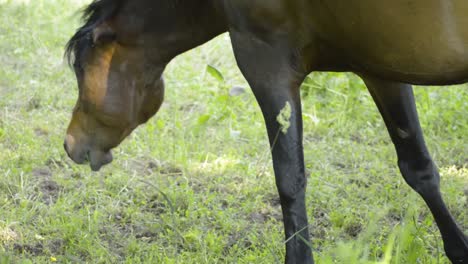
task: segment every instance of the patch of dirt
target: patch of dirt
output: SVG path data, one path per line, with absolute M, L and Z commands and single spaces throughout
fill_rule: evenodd
M 106 236 L 110 239 L 114 239 L 120 237 L 125 237 L 134 236 L 137 238 L 150 242 L 155 241 L 159 237 L 157 233 L 150 230 L 146 223 L 132 221 L 131 216 L 124 212 L 117 212 L 110 215 L 109 218 L 110 223 L 99 230 L 99 233 Z M 118 244 L 117 242 L 113 242 L 113 244 Z M 150 239 L 151 237 L 151 241 L 147 241 Z M 122 247 L 124 245 L 119 245 Z
M 368 188 L 370 187 L 369 183 L 363 180 L 359 179 L 354 179 L 352 178 L 347 181 L 351 184 L 354 184 L 358 186 L 360 188 Z
M 361 233 L 362 229 L 362 224 L 358 222 L 352 222 L 354 223 L 350 223 L 345 226 L 345 233 L 354 238 L 355 238 Z
M 158 239 L 159 235 L 157 233 L 149 231 L 143 231 L 136 234 L 135 237 L 136 238 L 144 242 L 150 243 L 154 242 Z
M 324 140 L 324 137 L 321 135 L 314 133 L 308 133 L 303 135 L 304 139 L 303 138 L 304 144 L 305 145 L 311 143 L 313 143 L 320 142 Z
M 113 225 L 108 225 L 101 227 L 98 232 L 99 232 L 99 237 L 103 240 L 108 242 L 109 244 L 109 249 L 113 249 L 111 250 L 118 255 L 123 256 L 123 251 L 122 251 L 125 245 L 126 241 L 125 239 L 122 239 L 122 237 L 128 237 L 129 233 L 126 231 L 133 230 L 130 228 L 126 228 L 122 229 Z
M 228 200 L 227 202 L 225 199 L 223 199 L 220 201 L 221 207 L 223 210 L 224 210 L 228 208 L 229 206 Z
M 47 243 L 47 247 L 53 255 L 61 255 L 64 253 L 65 247 L 64 249 L 65 244 L 63 239 L 53 239 Z
M 16 252 L 20 254 L 25 254 L 23 253 L 29 254 L 34 256 L 38 256 L 43 254 L 44 252 L 44 247 L 41 243 L 31 244 L 23 244 L 15 243 L 13 247 L 13 250 Z
M 315 239 L 327 239 L 328 233 L 327 235 L 327 230 L 330 225 L 330 220 L 328 215 L 326 211 L 320 208 L 316 208 L 313 212 L 313 218 L 311 219 L 310 220 L 312 224 L 309 230 L 310 235 Z
M 280 208 L 263 208 L 258 212 L 254 212 L 249 215 L 248 218 L 251 222 L 258 223 L 264 223 L 270 220 L 274 220 L 280 223 L 283 219 Z
M 318 222 L 325 223 L 329 223 L 329 218 L 327 212 L 319 208 L 316 208 L 313 212 L 313 221 Z M 327 225 L 328 227 L 328 224 Z
M 162 200 L 163 198 L 158 195 L 153 195 L 153 196 L 149 198 L 144 209 L 144 210 L 149 211 L 157 215 L 165 213 L 167 210 L 168 209 L 166 205 Z
M 161 163 L 159 161 L 155 160 L 156 161 L 149 161 L 147 165 L 147 168 L 152 170 L 155 169 L 159 169 L 157 168 L 161 167 Z
M 266 203 L 273 207 L 279 207 L 281 206 L 281 202 L 278 194 L 273 194 L 275 195 L 270 194 L 265 196 L 267 197 L 266 198 L 265 203 Z
M 389 210 L 389 211 L 386 217 L 392 225 L 396 225 L 396 224 L 401 222 L 402 221 L 402 217 L 398 212 L 397 210 Z
M 251 248 L 253 244 L 249 239 L 248 236 L 252 231 L 248 229 L 245 229 L 238 232 L 229 235 L 226 244 L 223 249 L 224 254 L 228 254 L 230 250 L 234 245 L 238 245 L 238 248 L 243 248 L 241 249 L 247 250 Z
M 124 212 L 117 212 L 109 217 L 110 220 L 114 219 L 114 220 L 118 226 L 118 229 L 125 233 L 129 232 L 129 231 L 131 228 L 131 221 L 128 215 Z
M 206 191 L 206 186 L 199 181 L 196 177 L 189 179 L 188 185 L 190 186 L 195 193 L 205 193 Z
M 183 182 L 188 182 L 188 186 L 196 193 L 205 193 L 203 194 L 212 193 L 223 194 L 223 198 L 225 194 L 237 194 L 236 188 L 229 187 L 231 184 L 242 183 L 243 178 L 237 177 L 233 177 L 228 180 L 230 181 L 223 184 L 207 184 L 207 182 L 215 182 L 219 178 L 226 177 L 223 175 L 214 174 L 209 176 L 202 174 L 195 173 L 197 174 L 191 174 L 192 178 L 191 176 L 188 180 L 183 178 Z M 244 198 L 239 197 L 239 202 Z
M 37 168 L 33 169 L 32 174 L 34 177 L 38 178 L 39 182 L 36 190 L 41 194 L 42 200 L 45 204 L 49 205 L 55 203 L 63 187 L 53 180 L 52 179 L 53 174 L 51 170 L 47 167 Z
M 190 103 L 183 105 L 179 107 L 179 111 L 180 110 L 184 112 L 191 113 L 200 113 L 204 111 L 204 107 L 202 105 L 195 103 Z
M 357 134 L 352 134 L 350 137 L 351 141 L 358 143 L 362 143 L 363 141 L 363 139 L 361 135 Z
M 32 175 L 36 177 L 45 178 L 49 178 L 53 175 L 51 170 L 47 167 L 39 167 L 41 168 L 36 168 L 32 170 Z
M 432 218 L 432 217 L 430 214 L 429 216 L 430 212 L 429 210 L 423 210 L 419 213 L 418 217 L 418 221 L 417 219 L 418 224 L 420 224 L 424 223 L 425 220 L 428 216 Z
M 27 108 L 26 106 L 28 112 L 33 110 L 41 108 L 41 100 L 38 98 L 32 98 L 32 99 L 28 101 L 27 106 Z
M 348 167 L 346 164 L 339 162 L 333 162 L 332 165 L 337 168 L 340 169 L 344 169 Z
M 280 201 L 278 195 L 268 194 L 263 198 L 263 202 L 267 205 L 260 210 L 261 211 L 254 212 L 247 216 L 248 220 L 255 223 L 264 223 L 268 221 L 273 220 L 280 222 L 283 220 Z M 226 204 L 222 204 L 223 209 L 228 207 L 227 202 L 223 202 Z
M 82 174 L 78 172 L 73 172 L 75 173 L 72 173 L 69 175 L 70 177 L 75 179 L 79 179 L 83 178 L 83 175 Z M 77 184 L 81 184 L 79 181 Z
M 45 165 L 49 168 L 53 167 L 60 168 L 69 168 L 70 166 L 70 164 L 66 161 L 64 159 L 60 159 L 50 158 L 45 162 Z
M 267 218 L 268 217 L 264 214 L 258 212 L 254 212 L 249 215 L 249 220 L 252 220 L 250 221 L 258 223 L 262 223 L 266 222 Z
M 167 175 L 179 176 L 183 174 L 183 172 L 181 168 L 168 164 L 162 164 L 164 165 L 159 168 L 159 172 L 162 174 Z
M 55 203 L 62 188 L 58 183 L 52 180 L 46 180 L 42 182 L 40 186 L 40 190 L 42 194 L 42 198 L 45 203 L 49 205 Z
M 227 194 L 231 194 L 233 190 L 223 185 L 216 185 L 211 187 L 208 190 L 208 192 L 213 193 Z
M 122 213 L 116 212 L 118 213 L 111 214 L 109 218 L 109 223 L 102 225 L 99 229 L 99 238 L 103 241 L 105 241 L 106 248 L 112 252 L 112 256 L 116 259 L 111 260 L 111 263 L 121 263 L 125 258 L 126 250 L 128 243 L 128 237 L 134 237 L 143 242 L 150 243 L 154 243 L 160 238 L 159 233 L 152 230 L 144 224 L 132 222 L 122 211 Z
M 181 168 L 168 163 L 153 159 L 142 159 L 138 160 L 133 160 L 128 163 L 128 168 L 139 172 L 145 174 L 150 174 L 158 172 L 162 175 L 175 176 L 179 176 L 184 174 Z
M 34 132 L 36 136 L 46 137 L 50 134 L 49 133 L 46 129 L 40 128 L 34 128 Z

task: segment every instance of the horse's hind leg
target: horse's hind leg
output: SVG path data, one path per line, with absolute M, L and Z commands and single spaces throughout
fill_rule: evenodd
M 439 188 L 439 173 L 426 147 L 418 118 L 411 85 L 385 81 L 375 78 L 367 76 L 362 77 L 374 99 L 385 122 L 397 152 L 399 168 L 406 182 L 416 191 L 420 194 L 430 209 L 442 235 L 446 254 L 452 263 L 463 263 L 468 264 L 468 239 L 462 232 L 449 212 L 441 196 Z

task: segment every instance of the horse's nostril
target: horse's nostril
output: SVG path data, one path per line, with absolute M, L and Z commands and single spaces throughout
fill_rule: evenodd
M 86 162 L 90 162 L 91 161 L 90 152 L 91 151 L 87 151 L 84 156 L 84 161 Z

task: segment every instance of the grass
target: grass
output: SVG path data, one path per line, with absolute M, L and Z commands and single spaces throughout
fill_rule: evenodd
M 141 127 L 114 152 L 116 161 L 97 174 L 68 160 L 62 148 L 63 137 L 77 94 L 75 79 L 62 58 L 63 46 L 78 24 L 76 11 L 85 1 L 56 0 L 14 1 L 0 0 L 0 190 L 0 263 L 281 263 L 284 256 L 283 230 L 263 119 L 249 89 L 239 96 L 229 96 L 230 87 L 247 87 L 234 62 L 227 35 L 223 35 L 206 45 L 177 58 L 166 71 L 167 99 L 159 114 L 147 124 Z M 305 157 L 309 176 L 307 198 L 315 258 L 320 263 L 448 263 L 438 231 L 428 210 L 421 200 L 404 182 L 396 168 L 396 157 L 383 123 L 362 81 L 352 74 L 314 73 L 306 81 L 303 88 Z M 415 88 L 418 105 L 427 143 L 442 174 L 442 191 L 450 209 L 464 231 L 468 233 L 467 197 L 468 189 L 468 145 L 466 138 L 468 127 L 468 90 L 466 86 Z M 222 73 L 225 81 L 220 81 L 207 65 L 212 65 Z

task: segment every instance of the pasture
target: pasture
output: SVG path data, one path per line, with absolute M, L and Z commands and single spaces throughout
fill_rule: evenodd
M 68 159 L 62 147 L 65 131 L 78 92 L 75 78 L 63 58 L 63 46 L 79 24 L 79 8 L 88 2 L 80 0 L 32 1 L 0 0 L 0 263 L 282 263 L 284 247 L 282 218 L 273 175 L 267 137 L 260 109 L 234 61 L 228 35 L 223 35 L 203 46 L 178 57 L 166 70 L 166 99 L 159 113 L 114 151 L 115 161 L 96 174 L 86 166 L 78 166 Z M 314 254 L 318 263 L 447 263 L 439 233 L 431 215 L 421 199 L 404 181 L 397 168 L 395 152 L 383 122 L 362 81 L 353 74 L 313 73 L 303 84 L 304 147 L 308 178 L 307 204 Z M 449 208 L 466 234 L 468 230 L 468 86 L 453 87 L 416 87 L 415 92 L 422 125 L 430 151 L 440 169 L 442 192 Z

